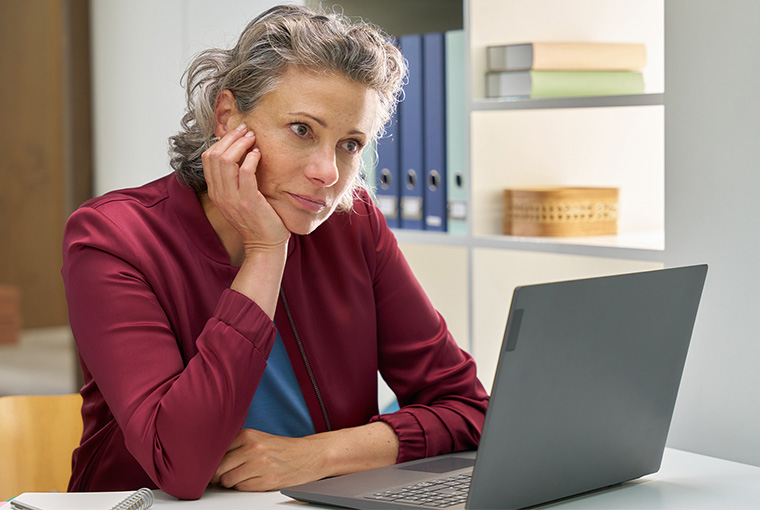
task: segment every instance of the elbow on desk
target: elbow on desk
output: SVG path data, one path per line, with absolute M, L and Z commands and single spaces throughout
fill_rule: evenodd
M 181 500 L 197 500 L 202 496 L 208 486 L 216 468 L 210 468 L 210 463 L 199 462 L 198 458 L 181 458 L 172 458 L 162 457 L 153 466 L 153 472 L 151 478 L 160 490 Z M 195 448 L 191 447 L 187 449 L 194 452 Z
M 129 429 L 125 436 L 125 445 L 127 449 L 156 487 L 171 496 L 183 500 L 197 500 L 203 495 L 210 483 L 232 439 L 221 433 L 210 436 L 203 436 L 189 428 L 183 429 L 179 428 L 163 434 L 153 431 L 152 435 L 133 433 Z M 230 432 L 234 435 L 235 431 Z
M 196 500 L 201 498 L 208 486 L 208 482 L 202 483 L 192 482 L 188 483 L 187 479 L 183 479 L 182 477 L 174 476 L 172 480 L 159 483 L 157 483 L 159 489 L 173 497 L 183 500 Z
M 203 495 L 208 486 L 216 468 L 209 470 L 209 463 L 200 462 L 197 454 L 191 458 L 169 458 L 162 456 L 153 466 L 153 472 L 151 478 L 158 488 L 168 494 L 181 500 L 197 500 Z M 188 450 L 195 451 L 191 446 Z

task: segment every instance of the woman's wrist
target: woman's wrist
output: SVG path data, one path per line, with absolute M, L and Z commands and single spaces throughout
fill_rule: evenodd
M 257 303 L 268 316 L 273 320 L 276 307 L 283 273 L 287 256 L 287 242 L 275 245 L 262 245 L 252 246 L 245 249 L 245 255 L 237 275 L 231 284 L 231 288 Z
M 383 422 L 375 422 L 367 425 L 319 434 L 310 437 L 322 442 L 320 449 L 321 453 L 323 476 L 336 476 L 385 466 L 394 464 L 398 456 L 399 440 L 394 430 L 387 424 Z
M 283 239 L 267 241 L 257 240 L 253 240 L 249 241 L 243 240 L 242 245 L 243 254 L 245 259 L 251 258 L 254 259 L 262 257 L 273 257 L 278 260 L 278 257 L 287 253 L 287 248 L 290 237 L 289 231 Z

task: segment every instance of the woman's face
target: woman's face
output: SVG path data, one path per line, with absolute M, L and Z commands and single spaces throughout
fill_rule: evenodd
M 254 131 L 261 158 L 256 174 L 259 189 L 282 219 L 286 227 L 295 234 L 309 234 L 334 212 L 344 194 L 351 188 L 360 166 L 362 148 L 370 141 L 378 114 L 378 100 L 376 94 L 366 87 L 335 74 L 319 75 L 292 68 L 286 72 L 275 90 L 263 96 L 254 110 L 247 115 L 235 114 L 228 119 L 227 128 L 234 129 L 243 121 Z

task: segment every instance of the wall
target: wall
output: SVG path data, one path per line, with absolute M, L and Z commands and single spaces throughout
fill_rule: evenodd
M 0 67 L 3 73 L 0 83 L 0 106 L 4 119 L 0 141 L 0 175 L 4 186 L 0 201 L 0 283 L 16 286 L 20 293 L 20 308 L 23 328 L 41 328 L 67 324 L 67 312 L 60 270 L 62 262 L 61 247 L 64 223 L 72 209 L 90 195 L 90 132 L 87 0 L 40 0 L 35 2 L 0 1 Z
M 755 208 L 760 187 L 760 103 L 757 96 L 757 85 L 760 81 L 760 40 L 755 29 L 760 15 L 760 3 L 755 0 L 666 0 L 666 106 L 665 110 L 666 180 L 666 266 L 706 262 L 710 267 L 669 440 L 670 446 L 725 458 L 760 465 L 760 380 L 757 318 L 760 307 L 760 271 L 756 265 L 760 248 L 760 220 Z
M 185 104 L 184 91 L 180 84 L 182 74 L 194 55 L 211 46 L 231 47 L 247 22 L 264 10 L 281 2 L 274 0 L 216 0 L 212 2 L 201 0 L 135 0 L 128 2 L 113 0 L 91 1 L 91 15 L 93 82 L 95 193 L 100 194 L 110 190 L 140 185 L 169 173 L 168 138 L 177 132 Z

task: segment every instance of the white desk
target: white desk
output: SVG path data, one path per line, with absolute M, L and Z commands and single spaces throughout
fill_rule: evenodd
M 589 510 L 598 509 L 649 509 L 720 510 L 760 509 L 760 467 L 752 466 L 666 448 L 661 470 L 657 473 L 606 491 L 548 506 L 552 508 Z M 156 491 L 156 501 L 153 506 L 159 510 L 169 508 L 193 510 L 282 509 L 302 507 L 302 510 L 321 507 L 300 503 L 278 493 L 245 493 L 227 490 L 209 489 L 200 500 L 192 501 L 179 501 L 160 491 Z

